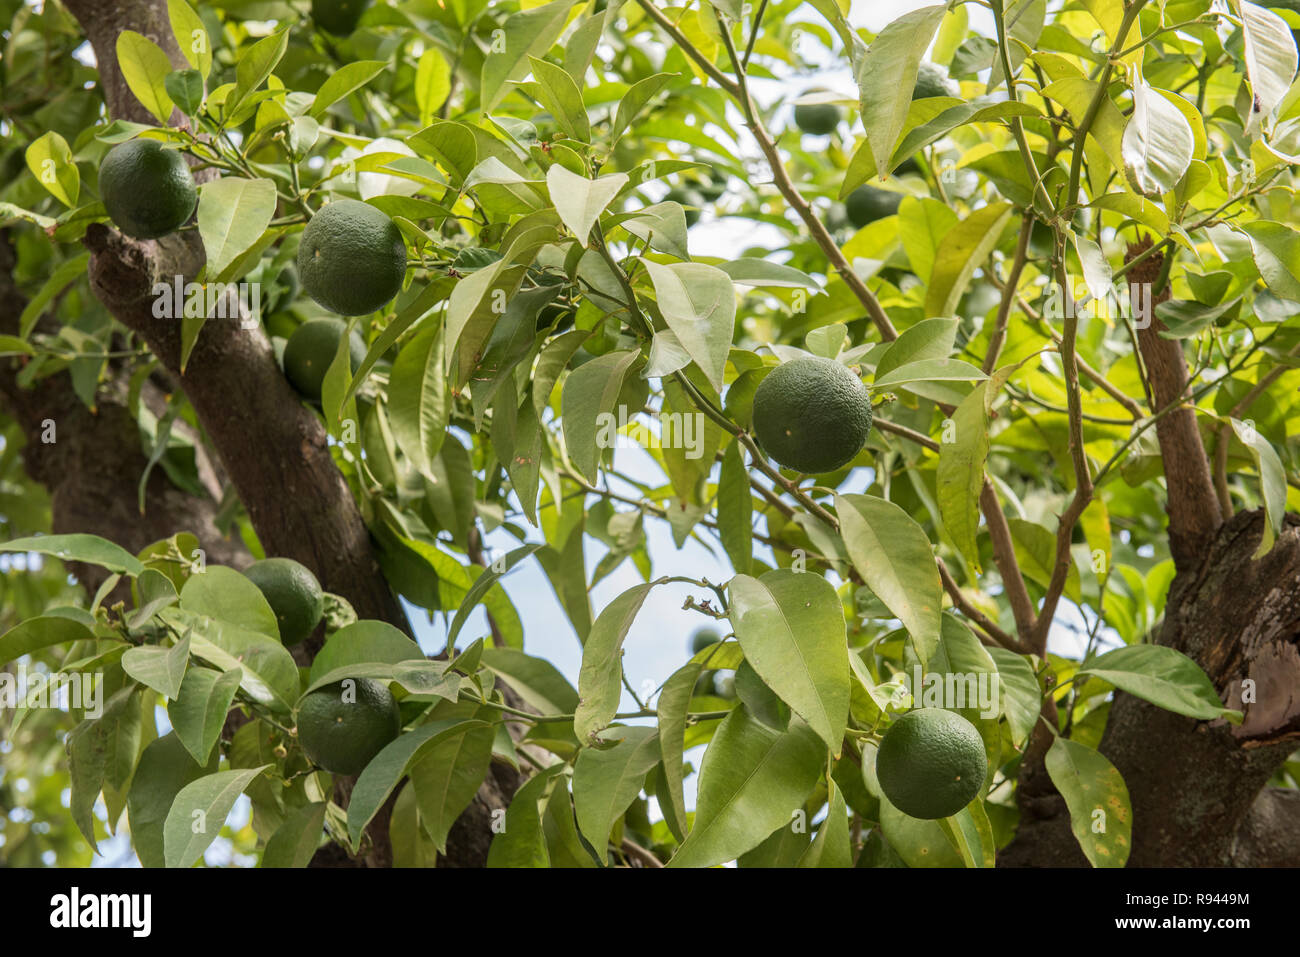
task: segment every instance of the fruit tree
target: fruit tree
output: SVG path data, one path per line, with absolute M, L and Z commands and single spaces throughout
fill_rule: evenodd
M 1300 864 L 1300 204 L 1299 13 L 1245 0 L 962 0 L 878 4 L 861 0 L 458 0 L 454 2 L 53 0 L 0 5 L 0 688 L 0 858 L 14 864 L 86 864 L 108 849 L 149 866 L 190 866 L 218 847 L 267 866 L 1056 866 Z M 676 660 L 651 676 L 626 663 L 655 642 Z M 563 626 L 537 626 L 544 603 Z

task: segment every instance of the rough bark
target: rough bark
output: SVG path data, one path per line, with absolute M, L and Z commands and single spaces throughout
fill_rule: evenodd
M 154 316 L 154 283 L 194 278 L 205 261 L 201 242 L 193 229 L 154 241 L 135 241 L 97 224 L 88 230 L 84 242 L 92 254 L 89 272 L 92 291 L 120 322 L 141 337 L 187 397 L 218 457 L 217 466 L 236 490 L 267 553 L 295 558 L 315 571 L 325 589 L 346 597 L 361 617 L 384 620 L 406 631 L 409 624 L 378 567 L 367 530 L 346 482 L 333 461 L 321 420 L 302 404 L 281 373 L 264 331 L 228 318 L 207 321 L 183 372 L 180 368 L 180 319 Z M 131 549 L 134 533 L 144 534 L 140 521 L 125 512 L 123 503 L 133 503 L 144 462 L 129 409 L 101 404 L 101 415 L 110 415 L 93 430 L 77 419 L 69 431 L 78 436 L 98 434 L 103 462 L 112 465 L 117 480 L 108 482 L 93 469 L 67 468 L 68 459 L 47 466 L 37 454 L 33 466 L 46 478 L 72 473 L 60 502 L 65 530 L 94 531 Z M 186 66 L 171 31 L 165 3 L 155 0 L 66 0 L 65 5 L 80 23 L 95 52 L 103 95 L 111 116 L 148 124 L 154 121 L 130 91 L 117 65 L 115 50 L 118 33 L 131 28 L 157 43 L 179 69 Z M 520 779 L 512 769 L 495 769 L 452 832 L 444 865 L 483 865 L 491 838 L 491 812 L 506 805 Z M 210 532 L 213 503 L 191 516 L 159 473 L 150 480 L 150 506 L 169 534 L 182 529 Z M 371 846 L 361 861 L 352 861 L 334 845 L 323 848 L 317 863 L 335 867 L 345 862 L 387 867 L 393 861 L 386 831 L 390 807 L 384 808 L 370 828 Z M 211 559 L 242 566 L 248 556 L 220 550 L 201 533 Z M 351 781 L 340 780 L 336 797 L 345 804 Z M 68 400 L 64 391 L 62 413 L 81 415 Z M 33 416 L 42 411 L 40 404 L 24 394 Z M 170 119 L 177 127 L 186 122 L 177 110 Z M 139 547 L 162 536 L 149 533 Z
M 1179 570 L 1194 566 L 1220 523 L 1220 513 L 1209 462 L 1197 425 L 1195 410 L 1189 403 L 1164 415 L 1155 425 L 1166 479 L 1169 524 L 1170 554 Z M 1181 341 L 1162 338 L 1160 332 L 1166 328 L 1154 312 L 1155 305 L 1169 297 L 1167 284 L 1165 289 L 1153 291 L 1151 298 L 1152 313 L 1138 331 L 1138 343 L 1153 401 L 1152 414 L 1189 398 L 1189 373 Z M 1164 262 L 1163 256 L 1157 254 L 1138 264 L 1129 274 L 1130 288 L 1153 287 L 1159 280 Z M 1133 259 L 1151 247 L 1151 240 L 1129 246 L 1129 260 Z
M 26 440 L 22 458 L 26 472 L 50 493 L 53 533 L 82 532 L 100 535 L 135 553 L 152 543 L 184 530 L 195 534 L 210 561 L 242 567 L 251 559 L 241 541 L 223 536 L 216 527 L 218 479 L 201 448 L 196 449 L 209 497 L 196 497 L 171 485 L 162 469 L 154 469 L 146 486 L 144 513 L 137 506 L 139 480 L 147 465 L 136 422 L 127 404 L 127 370 L 117 363 L 108 366 L 93 411 L 77 397 L 67 371 L 40 379 L 25 389 L 19 382 L 21 359 L 4 359 L 0 361 L 0 400 L 22 429 Z M 15 255 L 7 233 L 0 233 L 0 332 L 13 335 L 28 301 L 12 284 Z M 71 571 L 93 593 L 108 574 L 102 567 L 75 563 Z M 141 399 L 158 415 L 166 402 L 157 386 L 146 382 Z
M 1283 815 L 1300 824 L 1292 804 L 1263 789 L 1300 740 L 1300 519 L 1291 515 L 1274 547 L 1258 560 L 1252 558 L 1263 534 L 1264 515 L 1259 511 L 1238 513 L 1218 531 L 1197 568 L 1176 575 L 1167 600 L 1165 619 L 1155 641 L 1187 654 L 1203 668 L 1227 705 L 1245 712 L 1239 728 L 1223 721 L 1205 722 L 1178 716 L 1127 694 L 1117 693 L 1099 749 L 1125 777 L 1133 809 L 1133 842 L 1129 866 L 1257 866 L 1261 861 L 1298 863 L 1290 840 L 1264 840 L 1260 833 Z M 1070 832 L 1068 811 L 1045 776 L 1021 782 L 1021 823 L 1016 838 L 998 859 L 1002 866 L 1065 866 L 1086 864 Z M 1254 701 L 1242 701 L 1243 681 L 1255 682 Z

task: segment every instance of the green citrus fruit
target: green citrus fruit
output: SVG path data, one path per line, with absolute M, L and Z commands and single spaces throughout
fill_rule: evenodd
M 942 96 L 953 97 L 961 97 L 960 85 L 956 81 L 952 80 L 945 69 L 940 65 L 924 60 L 919 66 L 916 83 L 912 96 L 913 100 Z
M 833 471 L 849 463 L 863 447 L 871 427 L 872 415 L 869 393 L 859 377 L 842 364 L 826 357 L 799 357 L 774 368 L 758 385 L 753 399 L 753 423 L 755 433 L 765 452 L 785 467 L 804 473 L 819 474 Z
M 400 731 L 400 713 L 397 703 L 384 684 L 370 679 L 348 679 L 317 689 L 306 696 L 299 705 L 296 718 L 299 742 L 312 762 L 330 772 L 346 775 L 358 775 L 380 751 L 397 737 Z
M 977 795 L 988 770 L 983 741 L 973 724 L 954 712 L 933 708 L 923 708 L 907 712 L 888 729 L 880 744 L 876 760 L 876 773 L 880 786 L 891 803 L 907 815 L 922 819 L 944 818 L 960 812 Z
M 676 202 L 683 206 L 687 225 L 692 226 L 699 220 L 702 208 L 706 202 L 702 194 L 693 188 L 675 187 L 665 196 L 665 201 Z
M 261 591 L 276 616 L 282 642 L 287 646 L 297 644 L 310 636 L 321 620 L 324 610 L 324 599 L 321 586 L 313 573 L 300 563 L 288 558 L 270 558 L 251 564 L 244 573 Z
M 312 0 L 311 8 L 313 19 L 317 25 L 335 35 L 344 36 L 350 35 L 355 29 L 362 15 L 370 5 L 371 0 Z
M 848 218 L 853 225 L 859 229 L 882 218 L 896 214 L 903 198 L 899 193 L 866 185 L 857 188 L 846 198 L 845 205 Z
M 347 327 L 343 320 L 331 318 L 316 318 L 308 321 L 297 328 L 289 338 L 283 354 L 283 365 L 286 376 L 295 389 L 306 398 L 320 400 L 324 377 L 337 352 L 339 342 Z M 354 330 L 349 337 L 350 366 L 355 373 L 366 354 L 365 341 Z
M 297 268 L 304 290 L 319 304 L 330 311 L 347 316 L 367 314 L 378 309 L 394 297 L 401 288 L 406 273 L 406 247 L 398 226 L 385 214 L 374 206 L 354 200 L 338 200 L 327 205 L 314 215 L 303 232 L 297 256 Z
M 716 630 L 708 628 L 700 628 L 695 631 L 691 639 L 691 648 L 692 654 L 696 654 L 721 640 L 721 637 Z
M 817 103 L 795 105 L 794 114 L 795 123 L 801 132 L 812 135 L 827 135 L 835 131 L 841 118 L 841 109 L 833 103 Z
M 113 147 L 104 158 L 99 169 L 99 186 L 103 202 L 111 220 L 124 234 L 139 239 L 154 239 L 175 231 L 191 217 L 197 204 L 197 189 L 183 155 L 178 150 L 164 150 L 156 139 L 134 139 Z

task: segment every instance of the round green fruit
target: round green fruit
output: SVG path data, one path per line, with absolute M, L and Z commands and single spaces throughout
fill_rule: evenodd
M 283 356 L 283 365 L 286 376 L 295 389 L 306 398 L 318 401 L 321 397 L 324 377 L 337 352 L 340 340 L 348 327 L 343 320 L 331 318 L 318 318 L 310 320 L 298 327 L 288 339 Z M 366 354 L 365 341 L 354 330 L 349 337 L 349 351 L 352 370 L 356 371 Z
M 794 122 L 802 133 L 812 135 L 829 135 L 837 129 L 841 116 L 840 106 L 830 103 L 818 103 L 814 104 L 799 104 L 794 107 Z
M 324 597 L 320 583 L 310 569 L 292 559 L 277 557 L 255 562 L 244 571 L 245 576 L 259 588 L 276 617 L 282 643 L 287 646 L 298 644 L 310 636 L 320 622 L 324 612 Z
M 845 202 L 846 212 L 849 220 L 855 227 L 860 229 L 869 224 L 883 218 L 896 214 L 903 198 L 902 194 L 865 185 L 859 187 L 849 194 Z
M 872 421 L 870 396 L 861 379 L 842 364 L 826 357 L 800 357 L 776 367 L 762 380 L 755 391 L 753 403 L 753 423 L 755 433 L 765 452 L 785 467 L 808 474 L 821 474 L 833 471 L 849 463 L 865 445 Z
M 359 201 L 344 199 L 328 204 L 312 217 L 303 232 L 297 256 L 297 270 L 303 287 L 310 297 L 329 311 L 348 316 L 369 314 L 382 307 L 400 291 L 406 272 L 406 247 L 400 231 L 392 219 L 375 207 Z
M 335 35 L 342 36 L 350 35 L 355 29 L 362 15 L 371 4 L 371 0 L 312 0 L 311 8 L 313 21 L 320 27 Z
M 104 158 L 99 169 L 99 188 L 105 208 L 114 224 L 126 235 L 139 239 L 154 239 L 173 232 L 191 218 L 197 203 L 197 191 L 192 175 L 180 151 L 163 149 L 158 140 L 136 138 L 113 147 Z
M 943 66 L 924 60 L 919 66 L 916 83 L 912 96 L 913 100 L 935 97 L 961 97 L 960 85 L 950 77 Z
M 922 819 L 944 818 L 960 812 L 977 796 L 988 770 L 983 741 L 974 725 L 957 713 L 933 708 L 923 708 L 908 712 L 892 724 L 881 741 L 876 760 L 876 773 L 880 786 L 891 803 L 907 815 Z
M 345 775 L 358 775 L 380 751 L 397 737 L 400 731 L 400 713 L 397 703 L 384 684 L 370 679 L 348 679 L 317 689 L 306 696 L 299 706 L 296 717 L 299 742 L 313 763 L 333 773 Z
M 695 631 L 691 639 L 691 651 L 693 655 L 698 653 L 721 640 L 721 637 L 716 630 L 708 628 L 700 628 Z

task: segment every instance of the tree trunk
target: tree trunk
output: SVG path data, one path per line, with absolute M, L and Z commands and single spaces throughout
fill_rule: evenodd
M 1300 866 L 1300 803 L 1264 787 L 1300 741 L 1300 518 L 1290 515 L 1275 546 L 1259 560 L 1252 559 L 1264 529 L 1263 511 L 1239 513 L 1221 527 L 1200 563 L 1174 577 L 1156 643 L 1184 652 L 1206 671 L 1227 706 L 1245 712 L 1241 726 L 1183 718 L 1125 693 L 1116 694 L 1099 749 L 1121 772 L 1129 790 L 1133 811 L 1131 866 Z M 1062 866 L 1087 864 L 1070 831 L 1068 811 L 1044 771 L 1020 781 L 1021 823 L 1015 839 L 998 858 L 1002 866 Z M 1283 821 L 1290 831 L 1284 836 L 1272 831 Z

